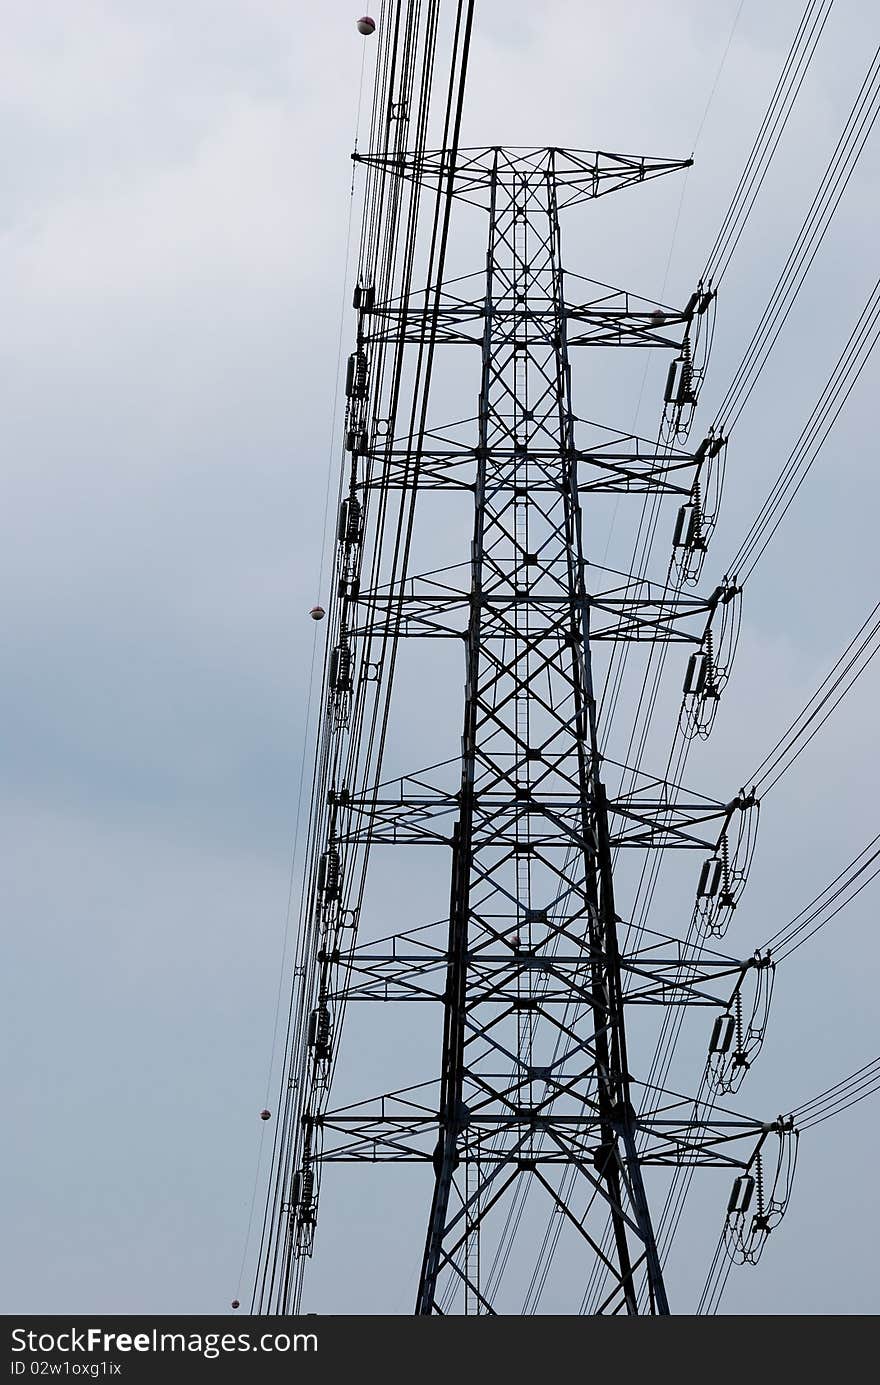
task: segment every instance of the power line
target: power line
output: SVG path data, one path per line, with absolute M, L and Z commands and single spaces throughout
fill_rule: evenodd
M 880 1058 L 875 1058 L 833 1086 L 791 1112 L 792 1117 L 800 1129 L 806 1129 L 832 1118 L 880 1091 Z
M 880 873 L 880 865 L 874 866 L 880 859 L 880 834 L 877 834 L 835 878 L 828 886 L 764 944 L 762 950 L 773 953 L 777 961 L 783 960 L 810 939 L 823 927 L 830 922 L 859 895 Z M 866 876 L 872 866 L 876 867 Z
M 834 0 L 809 0 L 801 19 L 745 165 L 706 262 L 702 278 L 718 287 L 727 270 L 775 155 L 829 16 Z
M 880 112 L 880 49 L 879 45 L 873 55 L 861 87 L 821 179 L 820 184 L 757 326 L 717 412 L 715 426 L 723 433 L 729 433 L 745 406 L 798 296 L 805 279 L 826 236 L 834 215 L 853 174 Z
M 800 712 L 765 757 L 749 779 L 758 791 L 766 794 L 793 765 L 873 660 L 880 648 L 880 602 L 878 602 L 852 638 L 839 658 Z

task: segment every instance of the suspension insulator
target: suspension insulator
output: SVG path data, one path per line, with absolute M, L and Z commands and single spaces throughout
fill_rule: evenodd
M 359 454 L 366 453 L 368 446 L 367 431 L 356 429 L 352 429 L 347 432 L 346 437 L 346 450 L 352 453 Z
M 366 355 L 363 351 L 359 350 L 354 352 L 349 356 L 346 377 L 346 396 L 351 399 L 362 399 L 366 396 L 367 386 L 368 364 Z
M 699 519 L 698 508 L 693 504 L 687 503 L 679 508 L 673 538 L 673 546 L 689 549 L 695 547 L 695 540 L 698 530 Z
M 711 1053 L 724 1054 L 729 1050 L 736 1032 L 736 1019 L 734 1015 L 725 1013 L 718 1016 L 714 1023 L 711 1035 L 709 1049 Z
M 338 849 L 331 847 L 320 856 L 317 875 L 317 889 L 328 902 L 335 900 L 339 894 L 341 879 L 341 864 Z
M 667 376 L 664 394 L 664 402 L 670 404 L 674 401 L 675 395 L 675 385 L 678 366 L 678 360 L 673 360 L 670 364 Z
M 330 1057 L 331 1049 L 330 1043 L 331 1021 L 328 1007 L 322 1003 L 316 1011 L 316 1025 L 314 1043 L 316 1057 L 320 1060 L 325 1061 Z
M 353 297 L 353 305 L 354 309 L 359 311 L 368 312 L 373 309 L 375 301 L 375 289 L 373 285 L 361 285 L 359 284 L 355 286 Z
M 362 514 L 360 501 L 355 497 L 350 497 L 343 500 L 340 509 L 337 534 L 338 541 L 347 545 L 352 545 L 358 543 L 361 537 L 361 518 Z
M 331 652 L 329 667 L 329 681 L 331 690 L 337 693 L 350 692 L 352 688 L 352 665 L 351 650 L 347 644 L 339 644 Z
M 314 1048 L 317 1059 L 326 1060 L 330 1055 L 330 1043 L 331 1023 L 329 1010 L 326 1003 L 322 1003 L 310 1013 L 307 1040 L 309 1048 Z
M 745 1212 L 748 1208 L 751 1202 L 755 1186 L 755 1178 L 749 1174 L 743 1174 L 735 1179 L 729 1200 L 727 1210 L 728 1215 Z
M 696 403 L 693 391 L 693 372 L 689 342 L 686 339 L 682 349 L 681 368 L 675 400 L 676 404 L 680 406 Z
M 689 659 L 683 686 L 684 695 L 693 695 L 699 697 L 705 689 L 710 669 L 710 662 L 708 654 L 702 650 L 692 654 Z
M 315 1177 L 313 1169 L 310 1166 L 303 1170 L 300 1191 L 300 1205 L 303 1210 L 310 1209 L 314 1199 L 314 1193 Z
M 722 879 L 723 867 L 723 860 L 713 857 L 705 861 L 702 867 L 697 890 L 697 898 L 714 898 L 718 893 Z

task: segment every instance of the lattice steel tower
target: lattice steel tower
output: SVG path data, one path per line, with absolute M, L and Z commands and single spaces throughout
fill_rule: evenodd
M 435 1309 L 444 1274 L 458 1274 L 474 1307 L 490 1308 L 479 1283 L 479 1242 L 482 1219 L 521 1175 L 532 1174 L 556 1197 L 542 1170 L 550 1162 L 577 1168 L 606 1201 L 614 1228 L 614 1257 L 623 1296 L 635 1311 L 634 1263 L 646 1262 L 652 1310 L 669 1311 L 635 1141 L 612 875 L 608 808 L 602 781 L 591 658 L 593 611 L 588 590 L 581 503 L 584 456 L 577 449 L 568 346 L 605 339 L 620 344 L 650 340 L 650 320 L 612 299 L 597 310 L 566 303 L 558 204 L 595 196 L 671 166 L 568 154 L 554 150 L 515 154 L 492 149 L 469 163 L 468 191 L 482 184 L 489 209 L 489 240 L 482 317 L 482 373 L 474 487 L 475 510 L 466 639 L 466 689 L 458 811 L 453 840 L 439 1138 L 433 1155 L 436 1180 L 418 1301 L 421 1314 Z M 577 1035 L 567 1036 L 559 1015 L 577 1002 L 583 1010 Z M 449 1204 L 454 1176 L 464 1165 L 464 1196 Z
M 373 182 L 478 204 L 489 216 L 485 274 L 446 284 L 436 262 L 426 292 L 384 279 L 380 255 L 362 271 L 355 297 L 359 333 L 348 371 L 347 445 L 305 898 L 284 1094 L 255 1304 L 263 1312 L 297 1308 L 304 1262 L 312 1252 L 321 1175 L 329 1163 L 416 1162 L 434 1168 L 416 1312 L 490 1313 L 527 1180 L 575 1235 L 585 1280 L 595 1268 L 606 1284 L 595 1311 L 666 1314 L 670 1309 L 642 1169 L 722 1166 L 737 1174 L 727 1224 L 744 1245 L 755 1228 L 746 1216 L 757 1183 L 759 1240 L 785 1209 L 788 1130 L 661 1090 L 628 1051 L 626 1017 L 632 1005 L 716 1007 L 715 1070 L 742 1049 L 733 1014 L 766 964 L 703 953 L 697 940 L 733 907 L 744 875 L 739 842 L 754 805 L 746 793 L 718 803 L 626 766 L 612 766 L 617 789 L 607 788 L 591 655 L 595 642 L 681 644 L 689 654 L 683 708 L 690 733 L 710 723 L 725 675 L 723 629 L 737 590 L 732 580 L 702 598 L 682 591 L 697 578 L 712 524 L 713 467 L 725 444 L 711 434 L 693 452 L 684 449 L 703 370 L 701 329 L 714 295 L 702 284 L 681 311 L 631 296 L 563 273 L 560 210 L 685 167 L 688 162 L 561 150 L 453 149 L 436 154 L 391 149 L 361 157 Z M 388 783 L 365 725 L 389 696 L 397 642 L 409 638 L 461 639 L 466 654 L 461 757 Z M 430 1002 L 444 1013 L 437 1071 L 415 1086 L 333 1107 L 329 1092 L 349 1004 L 398 1001 L 404 1043 L 408 1003 Z M 598 345 L 671 351 L 664 424 L 657 443 L 579 421 L 571 391 L 570 351 Z M 363 938 L 363 879 L 373 846 L 451 846 L 451 891 L 441 919 L 379 940 Z M 653 933 L 620 938 L 612 866 L 617 852 L 695 850 L 703 863 L 692 930 L 684 940 Z M 587 553 L 584 507 L 596 493 L 675 500 L 675 560 L 665 581 L 654 585 L 641 571 L 610 577 Z M 414 385 L 411 417 L 398 424 L 402 376 L 387 363 L 427 344 L 427 380 L 433 350 L 462 345 L 482 356 L 477 418 L 448 427 L 426 426 L 427 386 Z M 474 496 L 470 562 L 420 576 L 408 553 L 416 496 L 445 488 Z M 779 1141 L 776 1173 L 765 1178 L 761 1152 L 772 1135 Z

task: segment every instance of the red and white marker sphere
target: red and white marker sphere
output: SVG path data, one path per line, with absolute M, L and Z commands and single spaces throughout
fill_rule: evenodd
M 359 33 L 363 36 L 370 36 L 374 33 L 376 26 L 375 22 L 370 16 L 364 16 L 357 20 L 356 25 Z

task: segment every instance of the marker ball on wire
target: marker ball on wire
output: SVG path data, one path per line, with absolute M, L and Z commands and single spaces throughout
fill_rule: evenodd
M 325 610 L 321 605 L 317 605 L 311 608 L 310 613 L 311 618 L 315 621 L 319 621 L 323 619 L 325 615 Z
M 271 1117 L 271 1112 L 267 1109 L 263 1109 L 260 1113 L 260 1119 L 264 1121 L 268 1121 Z
M 370 36 L 374 33 L 376 26 L 375 22 L 370 16 L 363 16 L 355 22 L 358 32 L 363 36 Z
M 240 1301 L 237 1299 L 233 1299 L 231 1302 L 231 1308 L 234 1310 L 238 1309 L 240 1305 Z

